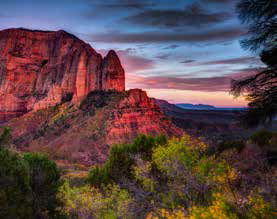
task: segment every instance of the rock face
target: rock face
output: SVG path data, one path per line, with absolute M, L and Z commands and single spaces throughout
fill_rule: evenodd
M 57 160 L 65 160 L 89 165 L 105 161 L 111 144 L 129 142 L 139 134 L 150 134 L 155 135 L 164 134 L 168 136 L 180 136 L 183 132 L 174 126 L 168 118 L 163 114 L 158 106 L 147 95 L 144 91 L 137 89 L 125 91 L 125 74 L 118 57 L 114 51 L 110 51 L 104 59 L 87 44 L 70 34 L 63 31 L 52 32 L 46 31 L 33 31 L 22 29 L 8 29 L 0 32 L 0 118 L 7 120 L 13 117 L 18 117 L 8 121 L 3 125 L 11 127 L 12 131 L 13 143 L 19 150 L 28 151 L 36 151 L 48 153 L 51 158 Z
M 113 89 L 119 91 L 124 91 L 125 89 L 125 72 L 121 65 L 121 63 L 115 51 L 111 50 L 104 59 L 102 63 L 101 70 L 102 68 L 102 89 L 104 90 L 108 90 Z
M 124 91 L 125 87 L 124 71 L 118 58 L 114 51 L 110 51 L 104 59 L 89 45 L 72 35 L 64 31 L 38 31 L 22 29 L 9 29 L 0 31 L 0 113 L 2 118 L 11 117 L 20 114 L 54 105 L 58 103 L 69 101 L 77 102 L 88 94 L 91 90 L 111 90 Z
M 128 143 L 135 137 L 140 134 L 147 134 L 156 135 L 163 134 L 169 136 L 181 136 L 184 132 L 172 124 L 172 122 L 163 114 L 158 106 L 151 99 L 147 97 L 146 92 L 138 89 L 134 89 L 124 92 L 103 92 L 98 91 L 92 92 L 86 97 L 79 106 L 69 103 L 65 103 L 56 107 L 52 107 L 35 112 L 30 112 L 20 117 L 10 121 L 5 124 L 11 128 L 15 146 L 24 151 L 36 151 L 49 153 L 52 159 L 59 160 L 64 160 L 90 165 L 103 162 L 107 157 L 110 146 L 116 143 Z
M 112 112 L 112 116 L 113 120 L 109 120 L 107 127 L 107 136 L 108 136 L 106 140 L 107 144 L 110 144 L 123 142 L 130 141 L 139 134 L 149 134 L 151 135 L 164 134 L 168 136 L 181 136 L 183 132 L 175 126 L 172 123 L 161 111 L 159 107 L 155 104 L 153 100 L 147 96 L 146 92 L 139 89 L 133 89 L 128 91 L 127 95 L 124 99 L 120 101 L 116 108 Z

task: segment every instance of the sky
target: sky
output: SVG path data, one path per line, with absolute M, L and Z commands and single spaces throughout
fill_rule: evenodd
M 116 50 L 126 71 L 126 85 L 127 89 L 138 88 L 146 90 L 149 96 L 166 100 L 172 103 L 178 103 L 209 104 L 224 107 L 239 107 L 244 106 L 248 103 L 242 98 L 235 99 L 229 93 L 231 79 L 238 79 L 253 73 L 261 64 L 256 55 L 241 49 L 239 41 L 247 34 L 247 27 L 240 24 L 235 9 L 236 0 L 34 0 L 0 0 L 0 29 L 23 27 L 32 29 L 49 30 L 58 30 L 62 29 L 75 35 L 88 43 L 95 49 L 104 56 L 111 49 Z

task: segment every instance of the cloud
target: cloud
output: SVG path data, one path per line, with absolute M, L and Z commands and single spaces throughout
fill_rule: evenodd
M 199 78 L 187 78 L 165 77 L 133 77 L 131 78 L 127 78 L 127 83 L 128 87 L 139 87 L 145 89 L 172 89 L 181 90 L 202 91 L 206 91 L 210 92 L 215 91 L 228 91 L 230 88 L 230 81 L 231 79 L 227 77 L 221 77 Z
M 140 0 L 131 0 L 133 1 L 125 0 L 115 0 L 117 1 L 111 0 L 110 0 L 103 1 L 97 1 L 91 2 L 92 5 L 104 8 L 115 9 L 145 9 L 147 8 L 156 5 L 152 2 Z
M 241 58 L 224 59 L 212 61 L 204 62 L 197 64 L 195 65 L 211 65 L 226 64 L 230 65 L 231 64 L 248 64 L 259 63 L 259 59 L 255 57 L 239 57 Z
M 237 1 L 238 0 L 202 0 L 203 3 L 222 3 L 220 4 L 233 3 Z
M 158 31 L 152 32 L 139 32 L 135 33 L 119 32 L 115 31 L 90 35 L 91 41 L 97 42 L 112 43 L 171 43 L 175 42 L 190 43 L 202 43 L 222 41 L 227 41 L 231 40 L 238 39 L 247 32 L 239 27 L 234 27 L 232 28 L 227 28 L 223 29 L 211 30 L 203 32 L 196 32 L 192 33 L 186 32 L 187 33 Z
M 119 50 L 116 51 L 121 61 L 122 65 L 125 70 L 127 74 L 130 73 L 135 73 L 141 71 L 155 68 L 155 63 L 153 60 L 137 55 L 135 50 L 130 48 L 129 49 Z M 108 50 L 100 50 L 97 52 L 101 53 L 104 57 L 107 54 Z
M 184 27 L 190 27 L 197 28 L 208 25 L 220 23 L 229 19 L 233 16 L 227 12 L 210 12 L 201 7 L 199 4 L 195 3 L 187 7 L 182 10 L 178 9 L 173 10 L 155 9 L 148 9 L 141 12 L 135 15 L 131 15 L 124 19 L 126 22 L 138 25 L 156 27 L 167 28 Z
M 166 60 L 172 55 L 168 54 L 160 54 L 162 55 L 158 55 L 155 57 L 162 60 Z
M 238 79 L 243 77 L 248 76 L 256 72 L 257 69 L 253 68 L 247 69 L 241 69 L 228 74 L 224 76 L 208 77 L 190 77 L 186 78 L 174 77 L 164 77 L 160 76 L 150 77 L 144 77 L 136 75 L 132 75 L 132 74 L 127 77 L 127 86 L 131 88 L 139 87 L 145 89 L 164 89 L 187 90 L 193 91 L 212 92 L 230 92 L 230 83 L 232 79 Z
M 171 49 L 175 49 L 181 46 L 179 45 L 170 45 L 168 46 L 163 48 L 164 50 Z
M 196 62 L 196 60 L 185 60 L 183 61 L 179 62 L 185 64 Z

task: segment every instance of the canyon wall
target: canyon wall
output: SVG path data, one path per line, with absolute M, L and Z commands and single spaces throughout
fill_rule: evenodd
M 33 110 L 37 110 L 63 102 L 69 101 L 76 102 L 83 98 L 92 90 L 111 90 L 124 91 L 125 85 L 124 69 L 122 67 L 119 59 L 114 51 L 110 51 L 107 56 L 103 59 L 92 47 L 76 37 L 62 30 L 58 31 L 38 31 L 23 29 L 8 29 L 0 31 L 0 119 L 14 115 L 19 115 Z

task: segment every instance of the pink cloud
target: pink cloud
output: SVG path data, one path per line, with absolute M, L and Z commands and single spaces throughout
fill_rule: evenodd
M 126 84 L 128 88 L 132 88 L 155 89 L 164 89 L 187 90 L 194 91 L 217 92 L 230 92 L 230 84 L 232 79 L 238 79 L 255 73 L 260 69 L 252 68 L 248 69 L 243 69 L 227 74 L 223 76 L 209 77 L 200 77 L 196 78 L 194 77 L 190 78 L 190 77 L 185 78 L 175 77 L 164 77 L 160 76 L 150 77 L 145 77 L 133 74 L 128 74 L 126 80 Z
M 116 50 L 117 53 L 120 58 L 122 64 L 127 74 L 131 73 L 135 73 L 141 71 L 155 68 L 155 63 L 153 60 L 143 57 L 136 55 L 135 50 L 131 49 L 127 49 L 123 50 Z M 107 54 L 108 50 L 99 50 L 98 52 L 104 56 Z

